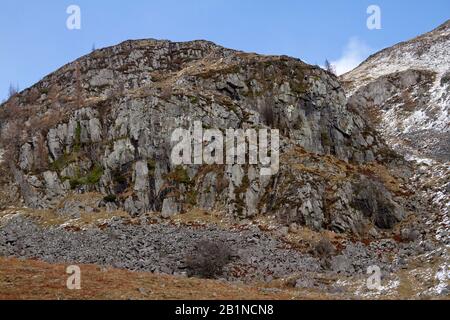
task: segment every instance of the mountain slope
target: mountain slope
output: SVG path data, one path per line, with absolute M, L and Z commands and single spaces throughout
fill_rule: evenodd
M 450 75 L 450 20 L 434 30 L 416 38 L 376 53 L 355 69 L 341 77 L 347 92 L 349 106 L 365 115 L 374 125 L 378 131 L 394 149 L 416 164 L 415 173 L 409 183 L 436 209 L 422 216 L 422 222 L 441 244 L 440 249 L 443 260 L 439 277 L 445 280 L 449 278 L 450 218 Z
M 177 42 L 138 39 L 96 51 L 61 68 L 12 98 L 0 108 L 1 146 L 4 150 L 1 172 L 0 223 L 0 255 L 37 259 L 53 263 L 88 263 L 128 269 L 179 275 L 196 272 L 188 265 L 198 253 L 200 240 L 214 240 L 227 249 L 226 256 L 216 258 L 227 263 L 220 276 L 229 281 L 260 282 L 286 281 L 290 288 L 331 292 L 346 289 L 361 295 L 371 294 L 364 284 L 367 267 L 377 265 L 386 273 L 385 284 L 375 295 L 391 294 L 402 275 L 398 272 L 413 260 L 424 265 L 421 281 L 429 286 L 408 294 L 415 297 L 428 289 L 427 296 L 442 294 L 441 281 L 428 281 L 441 257 L 424 218 L 435 209 L 411 183 L 414 167 L 386 145 L 380 136 L 346 98 L 344 89 L 334 75 L 296 59 L 283 56 L 266 56 L 226 49 L 207 41 Z M 202 129 L 279 129 L 280 139 L 279 154 L 279 170 L 271 176 L 260 176 L 261 164 L 219 164 L 175 165 L 171 160 L 171 133 L 178 128 L 192 129 L 196 121 L 202 121 Z
M 448 214 L 450 205 L 450 114 L 450 19 L 431 32 L 381 51 L 370 57 L 357 68 L 341 77 L 347 92 L 350 107 L 367 115 L 379 132 L 394 149 L 404 155 L 407 159 L 416 160 L 423 167 L 417 170 L 417 181 L 422 181 L 418 184 L 426 187 L 426 191 L 433 195 L 433 202 L 437 204 L 441 211 Z
M 349 97 L 349 104 L 356 108 L 363 109 L 370 112 L 373 121 L 378 124 L 378 128 L 390 145 L 410 158 L 417 157 L 448 161 L 450 157 L 450 118 L 449 114 L 450 98 L 450 20 L 434 30 L 411 40 L 381 51 L 373 55 L 355 69 L 341 77 Z

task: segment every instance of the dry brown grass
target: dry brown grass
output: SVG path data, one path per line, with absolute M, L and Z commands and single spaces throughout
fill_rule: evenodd
M 294 289 L 295 280 L 302 275 L 293 275 L 287 278 L 275 280 L 270 283 L 265 283 L 249 285 L 233 284 L 220 281 L 155 274 L 144 272 L 134 272 L 91 265 L 80 265 L 81 271 L 81 290 L 69 290 L 66 286 L 66 282 L 69 275 L 65 273 L 68 265 L 60 264 L 50 264 L 34 260 L 25 260 L 13 258 L 0 258 L 0 300 L 152 300 L 290 300 L 359 299 L 417 299 L 419 293 L 427 289 L 428 285 L 436 285 L 435 281 L 430 275 L 437 271 L 438 263 L 428 264 L 423 266 L 418 265 L 408 270 L 403 270 L 398 273 L 399 285 L 392 293 L 372 296 L 356 296 L 347 291 L 355 290 L 365 283 L 365 278 L 348 282 L 346 286 L 346 293 L 332 295 L 316 289 Z M 346 279 L 330 274 L 311 274 L 315 281 L 324 285 L 333 285 L 337 281 Z M 439 297 L 448 300 L 450 297 Z M 434 299 L 429 296 L 424 299 Z
M 11 208 L 0 211 L 0 218 L 8 216 L 21 215 L 30 218 L 42 227 L 52 227 L 64 225 L 67 227 L 83 228 L 89 226 L 96 226 L 115 217 L 126 218 L 131 218 L 125 211 L 118 210 L 109 212 L 104 209 L 92 212 L 80 211 L 80 218 L 74 218 L 58 213 L 57 210 L 61 205 L 54 209 L 47 209 L 43 210 L 24 208 Z M 91 195 L 88 194 L 84 195 L 76 195 L 79 196 L 89 197 Z M 66 200 L 71 197 L 69 196 Z
M 65 273 L 67 265 L 53 265 L 38 261 L 0 258 L 0 300 L 22 299 L 27 300 L 31 299 L 46 300 L 70 300 L 74 299 L 83 300 L 96 300 L 100 299 L 111 300 L 123 300 L 127 299 L 144 300 L 177 300 L 181 299 L 198 300 L 214 299 L 219 300 L 289 300 L 302 298 L 296 290 L 278 289 L 270 290 L 266 288 L 227 284 L 219 281 L 161 275 L 142 272 L 133 272 L 90 265 L 81 265 L 81 290 L 67 290 L 66 282 L 69 275 Z M 319 294 L 311 298 L 320 298 Z
M 233 226 L 237 222 L 230 217 L 226 217 L 223 213 L 215 211 L 211 212 L 205 211 L 197 208 L 193 208 L 185 213 L 175 216 L 171 218 L 171 222 L 176 224 L 189 225 L 206 225 L 206 224 L 210 225 L 212 224 L 217 226 L 222 227 L 228 228 Z

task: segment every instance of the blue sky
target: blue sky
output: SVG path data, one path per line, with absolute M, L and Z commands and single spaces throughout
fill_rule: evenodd
M 450 18 L 450 0 L 419 1 L 415 0 L 307 0 L 246 0 L 131 0 L 127 1 L 109 0 L 1 0 L 0 5 L 0 101 L 6 97 L 11 83 L 23 89 L 38 81 L 44 76 L 65 64 L 91 51 L 94 44 L 98 48 L 113 45 L 128 39 L 153 38 L 180 41 L 199 39 L 211 40 L 226 47 L 265 54 L 284 54 L 300 58 L 312 64 L 322 64 L 326 58 L 337 64 L 339 68 L 347 68 L 371 53 L 431 30 Z M 382 30 L 369 30 L 366 25 L 368 5 L 377 4 L 381 10 Z M 81 30 L 69 30 L 66 26 L 67 15 L 66 10 L 69 5 L 78 5 L 81 9 Z

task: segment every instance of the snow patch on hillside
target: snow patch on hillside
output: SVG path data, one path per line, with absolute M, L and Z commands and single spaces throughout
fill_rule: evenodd
M 374 55 L 361 65 L 352 71 L 342 76 L 344 81 L 349 81 L 353 83 L 348 93 L 349 97 L 359 88 L 383 76 L 408 70 L 409 69 L 430 70 L 437 73 L 437 84 L 444 74 L 450 70 L 450 25 L 448 22 L 446 26 L 440 28 L 413 40 L 399 44 L 393 47 L 384 50 Z

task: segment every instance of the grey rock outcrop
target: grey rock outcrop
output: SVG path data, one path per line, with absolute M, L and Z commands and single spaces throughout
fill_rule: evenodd
M 360 167 L 376 161 L 383 164 L 387 148 L 361 116 L 347 107 L 345 94 L 337 78 L 321 69 L 289 57 L 263 56 L 226 49 L 205 41 L 174 43 L 167 41 L 142 40 L 127 42 L 97 51 L 61 68 L 18 96 L 18 104 L 26 106 L 31 89 L 44 93 L 35 103 L 41 107 L 40 114 L 44 115 L 56 108 L 63 110 L 56 122 L 30 133 L 32 137 L 45 133 L 49 164 L 44 170 L 33 170 L 33 145 L 28 142 L 21 145 L 17 161 L 16 182 L 20 185 L 25 203 L 31 207 L 52 207 L 57 200 L 73 192 L 81 193 L 93 191 L 114 196 L 116 205 L 135 215 L 151 211 L 161 212 L 166 217 L 197 207 L 206 210 L 217 210 L 236 217 L 249 218 L 262 214 L 272 214 L 288 225 L 295 223 L 319 230 L 325 228 L 341 231 L 356 231 L 356 225 L 373 223 L 373 215 L 367 216 L 361 208 L 353 206 L 353 194 L 341 190 L 352 190 L 363 178 L 372 179 Z M 171 163 L 171 134 L 177 127 L 192 128 L 195 121 L 202 121 L 204 128 L 227 129 L 272 128 L 280 131 L 280 171 L 272 177 L 261 177 L 259 165 L 200 165 L 176 166 Z M 390 227 L 401 218 L 396 200 L 385 187 L 377 196 L 383 198 L 376 203 L 385 203 L 382 224 L 377 217 L 374 223 L 380 227 Z M 372 193 L 361 195 L 370 200 Z

